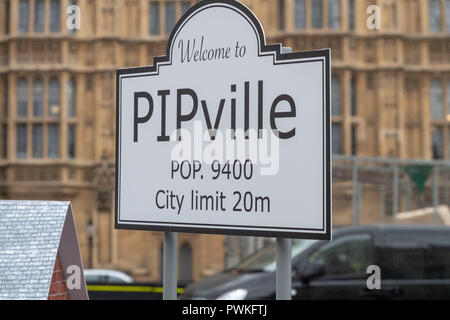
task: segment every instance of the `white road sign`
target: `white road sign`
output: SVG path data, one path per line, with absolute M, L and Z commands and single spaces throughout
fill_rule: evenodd
M 331 239 L 330 101 L 330 49 L 297 53 L 281 54 L 281 45 L 267 45 L 263 29 L 258 20 L 248 8 L 234 0 L 202 1 L 191 8 L 178 22 L 169 38 L 165 57 L 155 57 L 153 66 L 117 70 L 116 218 L 116 228 L 207 233 L 215 233 L 325 239 Z

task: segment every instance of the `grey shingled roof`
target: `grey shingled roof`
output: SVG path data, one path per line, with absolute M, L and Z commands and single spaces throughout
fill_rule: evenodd
M 0 299 L 47 299 L 49 291 L 55 260 L 66 215 L 68 211 L 69 202 L 0 200 Z

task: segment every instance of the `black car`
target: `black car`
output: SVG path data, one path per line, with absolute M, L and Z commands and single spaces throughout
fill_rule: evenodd
M 333 242 L 309 240 L 292 240 L 292 299 L 450 299 L 450 227 L 427 226 L 371 226 L 369 227 L 352 227 L 334 230 Z M 180 299 L 230 299 L 234 300 L 255 299 L 275 299 L 276 245 L 266 248 L 247 259 L 235 267 L 192 284 L 185 289 Z M 380 268 L 380 289 L 373 289 L 373 265 Z

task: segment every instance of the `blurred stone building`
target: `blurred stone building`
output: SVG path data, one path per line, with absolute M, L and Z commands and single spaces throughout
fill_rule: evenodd
M 115 78 L 117 68 L 151 65 L 153 57 L 164 53 L 168 36 L 177 20 L 195 1 L 158 0 L 0 0 L 0 199 L 39 199 L 72 200 L 85 267 L 122 269 L 141 280 L 159 281 L 161 273 L 162 233 L 114 230 Z M 270 44 L 280 42 L 296 51 L 331 47 L 332 51 L 332 127 L 333 133 L 332 146 L 334 154 L 401 158 L 450 159 L 450 0 L 245 0 L 247 4 L 261 21 Z M 180 281 L 197 279 L 216 271 L 263 244 L 259 238 L 242 241 L 234 237 L 180 234 Z M 333 188 L 334 221 L 344 224 L 351 209 L 345 200 L 351 197 L 351 188 L 339 188 L 339 181 Z M 73 3 L 81 8 L 81 29 L 68 31 L 66 9 Z M 379 4 L 382 30 L 367 29 L 368 5 Z M 378 196 L 368 196 L 366 200 L 370 211 L 370 199 Z

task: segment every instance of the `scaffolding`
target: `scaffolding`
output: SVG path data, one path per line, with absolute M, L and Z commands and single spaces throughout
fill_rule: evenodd
M 333 155 L 333 213 L 337 218 L 341 217 L 335 225 L 354 225 L 384 223 L 399 223 L 399 215 L 404 218 L 404 213 L 421 210 L 428 213 L 432 207 L 432 224 L 439 224 L 443 223 L 440 213 L 443 205 L 449 207 L 449 190 L 450 162 L 441 160 L 398 159 L 394 158 L 360 157 Z M 350 213 L 342 209 L 341 204 L 349 198 L 341 195 L 350 195 Z M 350 220 L 344 219 L 346 215 Z
M 450 196 L 449 192 L 450 176 L 450 161 L 434 160 L 406 159 L 333 155 L 332 160 L 332 203 L 333 227 L 366 225 L 373 224 L 439 224 L 450 225 Z M 226 240 L 226 254 L 227 266 L 232 265 L 260 249 L 274 240 L 265 238 L 228 236 Z

